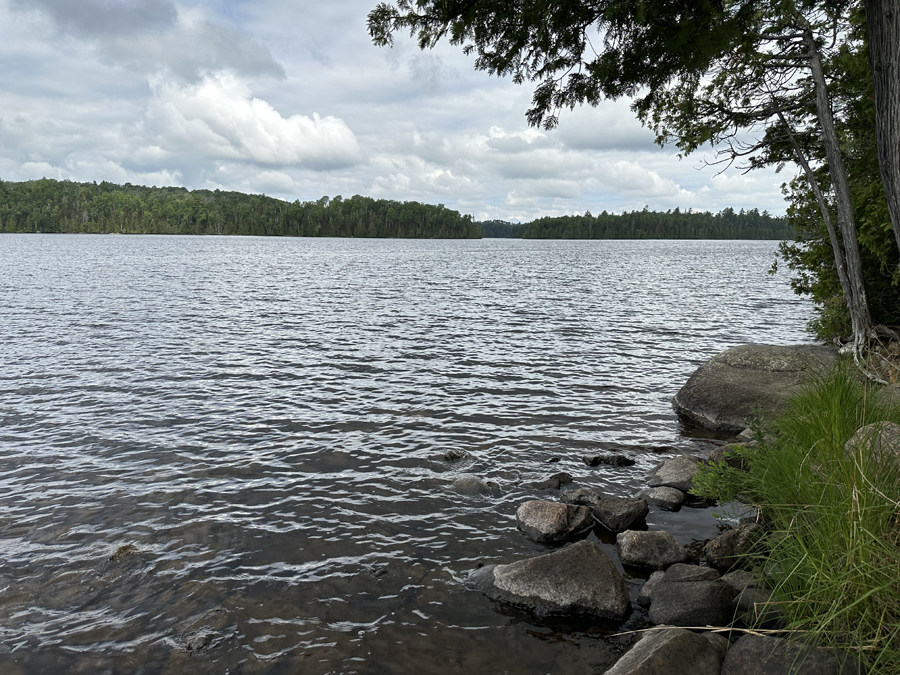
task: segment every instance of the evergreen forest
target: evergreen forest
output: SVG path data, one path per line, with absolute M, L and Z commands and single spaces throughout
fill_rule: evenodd
M 672 210 L 660 213 L 648 210 L 610 214 L 545 217 L 523 225 L 499 220 L 475 222 L 472 217 L 444 207 L 418 203 L 376 199 L 357 195 L 348 199 L 323 197 L 317 201 L 289 202 L 265 196 L 215 190 L 190 190 L 180 187 L 146 187 L 129 184 L 83 183 L 43 179 L 28 182 L 0 182 L 0 232 L 163 234 L 400 238 L 473 238 L 488 237 L 554 239 L 791 239 L 791 230 L 783 219 L 755 210 L 737 212 L 729 208 L 717 213 Z
M 262 195 L 253 195 L 229 191 L 189 190 L 179 187 L 148 187 L 107 183 L 82 183 L 43 179 L 23 182 L 0 182 L 0 232 L 256 235 L 271 236 L 424 238 L 477 238 L 482 235 L 471 217 L 437 205 L 374 199 L 357 195 L 348 199 L 324 197 L 316 201 L 291 203 Z

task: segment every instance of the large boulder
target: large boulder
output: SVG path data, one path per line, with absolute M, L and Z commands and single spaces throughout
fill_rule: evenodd
M 631 606 L 625 582 L 612 560 L 595 543 L 582 541 L 555 552 L 505 565 L 485 566 L 472 574 L 473 586 L 492 599 L 525 607 L 538 614 L 561 614 L 576 613 L 620 621 L 630 612 Z
M 590 509 L 583 506 L 540 500 L 531 500 L 525 502 L 517 508 L 516 517 L 518 527 L 532 540 L 539 543 L 558 543 L 566 541 L 592 528 L 593 522 Z
M 739 432 L 746 428 L 757 411 L 765 415 L 771 415 L 782 410 L 788 399 L 805 385 L 811 372 L 831 366 L 837 360 L 837 350 L 832 347 L 811 345 L 775 346 L 750 344 L 732 348 L 718 354 L 698 368 L 673 399 L 673 406 L 678 413 L 709 429 Z
M 722 666 L 721 675 L 857 675 L 863 671 L 857 662 L 843 655 L 837 656 L 833 653 L 780 638 L 747 634 L 738 639 L 727 652 Z
M 644 499 L 634 498 L 603 498 L 593 510 L 594 517 L 605 527 L 613 532 L 621 532 L 642 524 L 649 511 L 647 503 Z
M 561 491 L 559 496 L 565 503 L 586 506 L 592 510 L 597 507 L 603 498 L 599 493 L 589 488 L 580 488 L 576 490 Z
M 650 487 L 668 487 L 687 492 L 693 487 L 692 479 L 699 469 L 700 459 L 690 455 L 681 455 L 672 459 L 665 461 L 659 465 L 647 476 Z
M 760 587 L 748 587 L 740 591 L 734 600 L 734 612 L 735 620 L 738 624 L 750 627 L 768 629 L 775 629 L 783 626 L 787 619 L 781 604 L 774 600 L 771 591 Z
M 678 543 L 667 531 L 642 531 L 628 530 L 617 535 L 616 545 L 619 558 L 623 565 L 627 565 L 657 569 L 664 569 L 674 564 L 686 562 L 689 553 L 686 548 Z
M 711 640 L 704 636 L 679 628 L 648 632 L 637 642 L 607 671 L 605 675 L 658 675 L 664 673 L 679 673 L 686 672 L 686 666 L 692 675 L 719 675 L 723 659 L 723 651 Z
M 733 593 L 730 587 L 721 580 L 717 571 L 710 568 L 680 564 L 676 564 L 669 568 L 661 579 L 652 589 L 649 617 L 651 623 L 681 626 L 723 626 L 730 623 L 733 613 Z

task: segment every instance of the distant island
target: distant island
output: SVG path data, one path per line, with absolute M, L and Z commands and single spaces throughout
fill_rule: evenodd
M 371 198 L 357 195 L 347 199 L 323 197 L 317 201 L 289 202 L 264 195 L 215 190 L 190 190 L 180 187 L 152 187 L 104 182 L 81 183 L 46 179 L 18 182 L 0 181 L 0 232 L 162 234 L 388 238 L 427 238 L 468 239 L 485 237 L 551 239 L 792 239 L 792 231 L 784 218 L 773 217 L 766 212 L 726 209 L 718 213 L 671 210 L 663 213 L 647 210 L 610 214 L 546 217 L 524 224 L 495 220 L 479 222 L 445 206 Z

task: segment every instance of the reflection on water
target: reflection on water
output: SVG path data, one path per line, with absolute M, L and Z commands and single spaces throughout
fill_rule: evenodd
M 525 485 L 559 471 L 612 496 L 640 490 L 645 472 L 668 452 L 708 452 L 710 440 L 682 428 L 668 401 L 701 360 L 740 342 L 803 342 L 810 309 L 791 294 L 785 276 L 768 277 L 774 242 L 435 241 L 3 235 L 0 239 L 0 668 L 3 672 L 280 673 L 600 673 L 624 646 L 612 627 L 588 620 L 536 620 L 466 590 L 462 581 L 479 564 L 506 563 L 547 550 L 516 531 L 514 511 L 523 500 L 557 494 Z M 684 544 L 704 540 L 719 528 L 708 508 L 650 513 L 650 528 L 668 528 Z M 635 467 L 586 467 L 580 456 L 614 448 L 637 459 Z M 461 497 L 450 485 L 461 474 L 474 474 L 498 485 L 488 494 Z M 442 459 L 450 449 L 469 453 L 457 462 Z M 615 540 L 593 533 L 609 553 Z M 628 577 L 634 594 L 642 581 Z

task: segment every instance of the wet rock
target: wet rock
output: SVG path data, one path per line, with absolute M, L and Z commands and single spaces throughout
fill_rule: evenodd
M 785 625 L 786 617 L 781 605 L 774 602 L 771 592 L 767 589 L 754 587 L 746 587 L 738 593 L 733 602 L 733 614 L 737 623 L 744 626 L 749 627 L 768 629 L 775 629 Z
M 836 348 L 813 345 L 778 346 L 748 344 L 732 348 L 718 354 L 698 368 L 673 399 L 673 406 L 678 413 L 707 428 L 738 432 L 744 430 L 757 410 L 764 416 L 770 416 L 782 410 L 791 396 L 798 392 L 808 380 L 809 373 L 819 368 L 831 366 L 837 359 Z
M 469 496 L 489 493 L 491 488 L 488 483 L 479 477 L 469 474 L 465 474 L 456 478 L 452 484 L 455 491 L 460 494 Z
M 653 590 L 657 584 L 661 581 L 665 574 L 664 571 L 659 570 L 652 573 L 647 581 L 645 582 L 640 591 L 637 599 L 637 603 L 644 608 L 649 608 L 651 604 Z
M 594 517 L 605 527 L 613 532 L 621 532 L 643 524 L 649 510 L 647 503 L 644 499 L 634 498 L 606 498 L 600 500 L 599 504 L 593 510 Z
M 738 527 L 728 530 L 709 541 L 703 549 L 709 563 L 719 569 L 728 569 L 739 567 L 748 562 L 748 556 L 754 552 L 763 534 L 763 529 L 758 523 L 742 523 Z
M 517 525 L 529 538 L 538 543 L 558 543 L 566 541 L 592 528 L 593 522 L 590 509 L 583 506 L 540 500 L 529 500 L 518 507 L 516 514 Z
M 573 479 L 571 475 L 564 472 L 560 472 L 549 477 L 543 480 L 527 484 L 530 487 L 537 489 L 559 489 L 561 485 L 573 483 Z
M 890 463 L 900 463 L 900 425 L 888 421 L 884 421 L 867 425 L 859 429 L 845 444 L 844 449 L 847 454 L 864 453 L 872 461 L 876 462 L 880 467 Z
M 626 652 L 605 674 L 610 675 L 656 675 L 664 673 L 684 673 L 689 665 L 691 675 L 719 675 L 724 655 L 720 650 L 720 646 L 703 636 L 681 628 L 648 632 Z
M 794 675 L 798 673 L 805 675 L 858 675 L 863 672 L 857 663 L 848 657 L 805 645 L 780 638 L 753 635 L 747 634 L 738 639 L 727 652 L 722 666 L 721 675 Z
M 631 459 L 624 455 L 620 454 L 600 454 L 602 455 L 584 456 L 581 458 L 588 466 L 595 467 L 602 464 L 619 467 L 628 467 L 636 464 L 635 460 Z
M 593 510 L 597 507 L 603 498 L 595 491 L 588 488 L 580 488 L 573 491 L 564 491 L 560 493 L 560 498 L 567 503 L 585 506 Z
M 673 511 L 679 510 L 686 500 L 686 496 L 684 492 L 670 487 L 656 487 L 641 491 L 638 496 L 646 501 L 648 505 L 655 506 L 664 510 Z
M 582 541 L 555 552 L 505 565 L 487 566 L 474 572 L 471 577 L 472 585 L 494 600 L 520 605 L 539 614 L 560 614 L 577 613 L 621 621 L 630 612 L 630 603 L 624 579 L 608 556 L 592 542 Z
M 652 590 L 652 594 L 649 618 L 652 623 L 681 626 L 725 626 L 730 622 L 733 614 L 733 593 L 730 587 L 720 580 L 718 572 L 709 568 L 687 565 L 672 565 Z
M 443 458 L 445 461 L 452 462 L 458 461 L 469 457 L 469 453 L 464 450 L 450 449 L 444 453 Z
M 630 530 L 617 535 L 617 550 L 621 564 L 654 569 L 664 569 L 676 563 L 684 562 L 688 557 L 688 552 L 686 548 L 678 543 L 667 531 L 654 531 L 650 532 Z
M 661 464 L 648 475 L 648 484 L 652 487 L 668 487 L 677 489 L 683 492 L 687 492 L 693 487 L 692 478 L 699 468 L 700 458 L 688 455 L 682 455 L 666 461 Z

